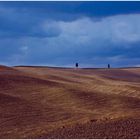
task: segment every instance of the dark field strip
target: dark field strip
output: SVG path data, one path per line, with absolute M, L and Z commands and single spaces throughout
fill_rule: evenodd
M 74 126 L 70 127 L 64 127 L 59 129 L 55 131 L 53 131 L 46 135 L 39 137 L 41 138 L 52 139 L 56 138 L 54 139 L 107 139 L 105 138 L 114 139 L 131 139 L 131 138 L 135 139 L 139 139 L 140 137 L 140 119 L 128 118 L 129 119 L 111 120 L 103 120 L 105 121 L 92 120 L 86 124 L 78 124 Z

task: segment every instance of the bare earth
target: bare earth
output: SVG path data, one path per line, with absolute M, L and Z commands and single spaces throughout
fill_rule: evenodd
M 60 68 L 38 67 L 15 67 L 11 68 L 4 66 L 0 66 L 0 138 L 140 138 L 140 68 L 114 69 L 70 69 Z

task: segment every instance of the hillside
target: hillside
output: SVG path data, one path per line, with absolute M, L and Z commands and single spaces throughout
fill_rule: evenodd
M 109 69 L 75 69 L 40 67 L 14 67 L 12 68 L 4 66 L 0 66 L 0 129 L 1 127 L 0 138 L 140 138 L 140 72 L 140 68 Z

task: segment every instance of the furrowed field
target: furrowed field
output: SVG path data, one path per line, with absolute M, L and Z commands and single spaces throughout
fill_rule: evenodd
M 140 138 L 140 68 L 109 69 L 77 69 L 42 67 L 12 67 L 0 66 L 0 138 L 72 138 Z

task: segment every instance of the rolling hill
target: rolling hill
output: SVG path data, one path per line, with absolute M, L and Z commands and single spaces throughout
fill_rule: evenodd
M 15 67 L 0 66 L 0 138 L 140 138 L 140 68 L 107 69 L 77 69 L 45 67 L 21 67 L 23 66 Z

